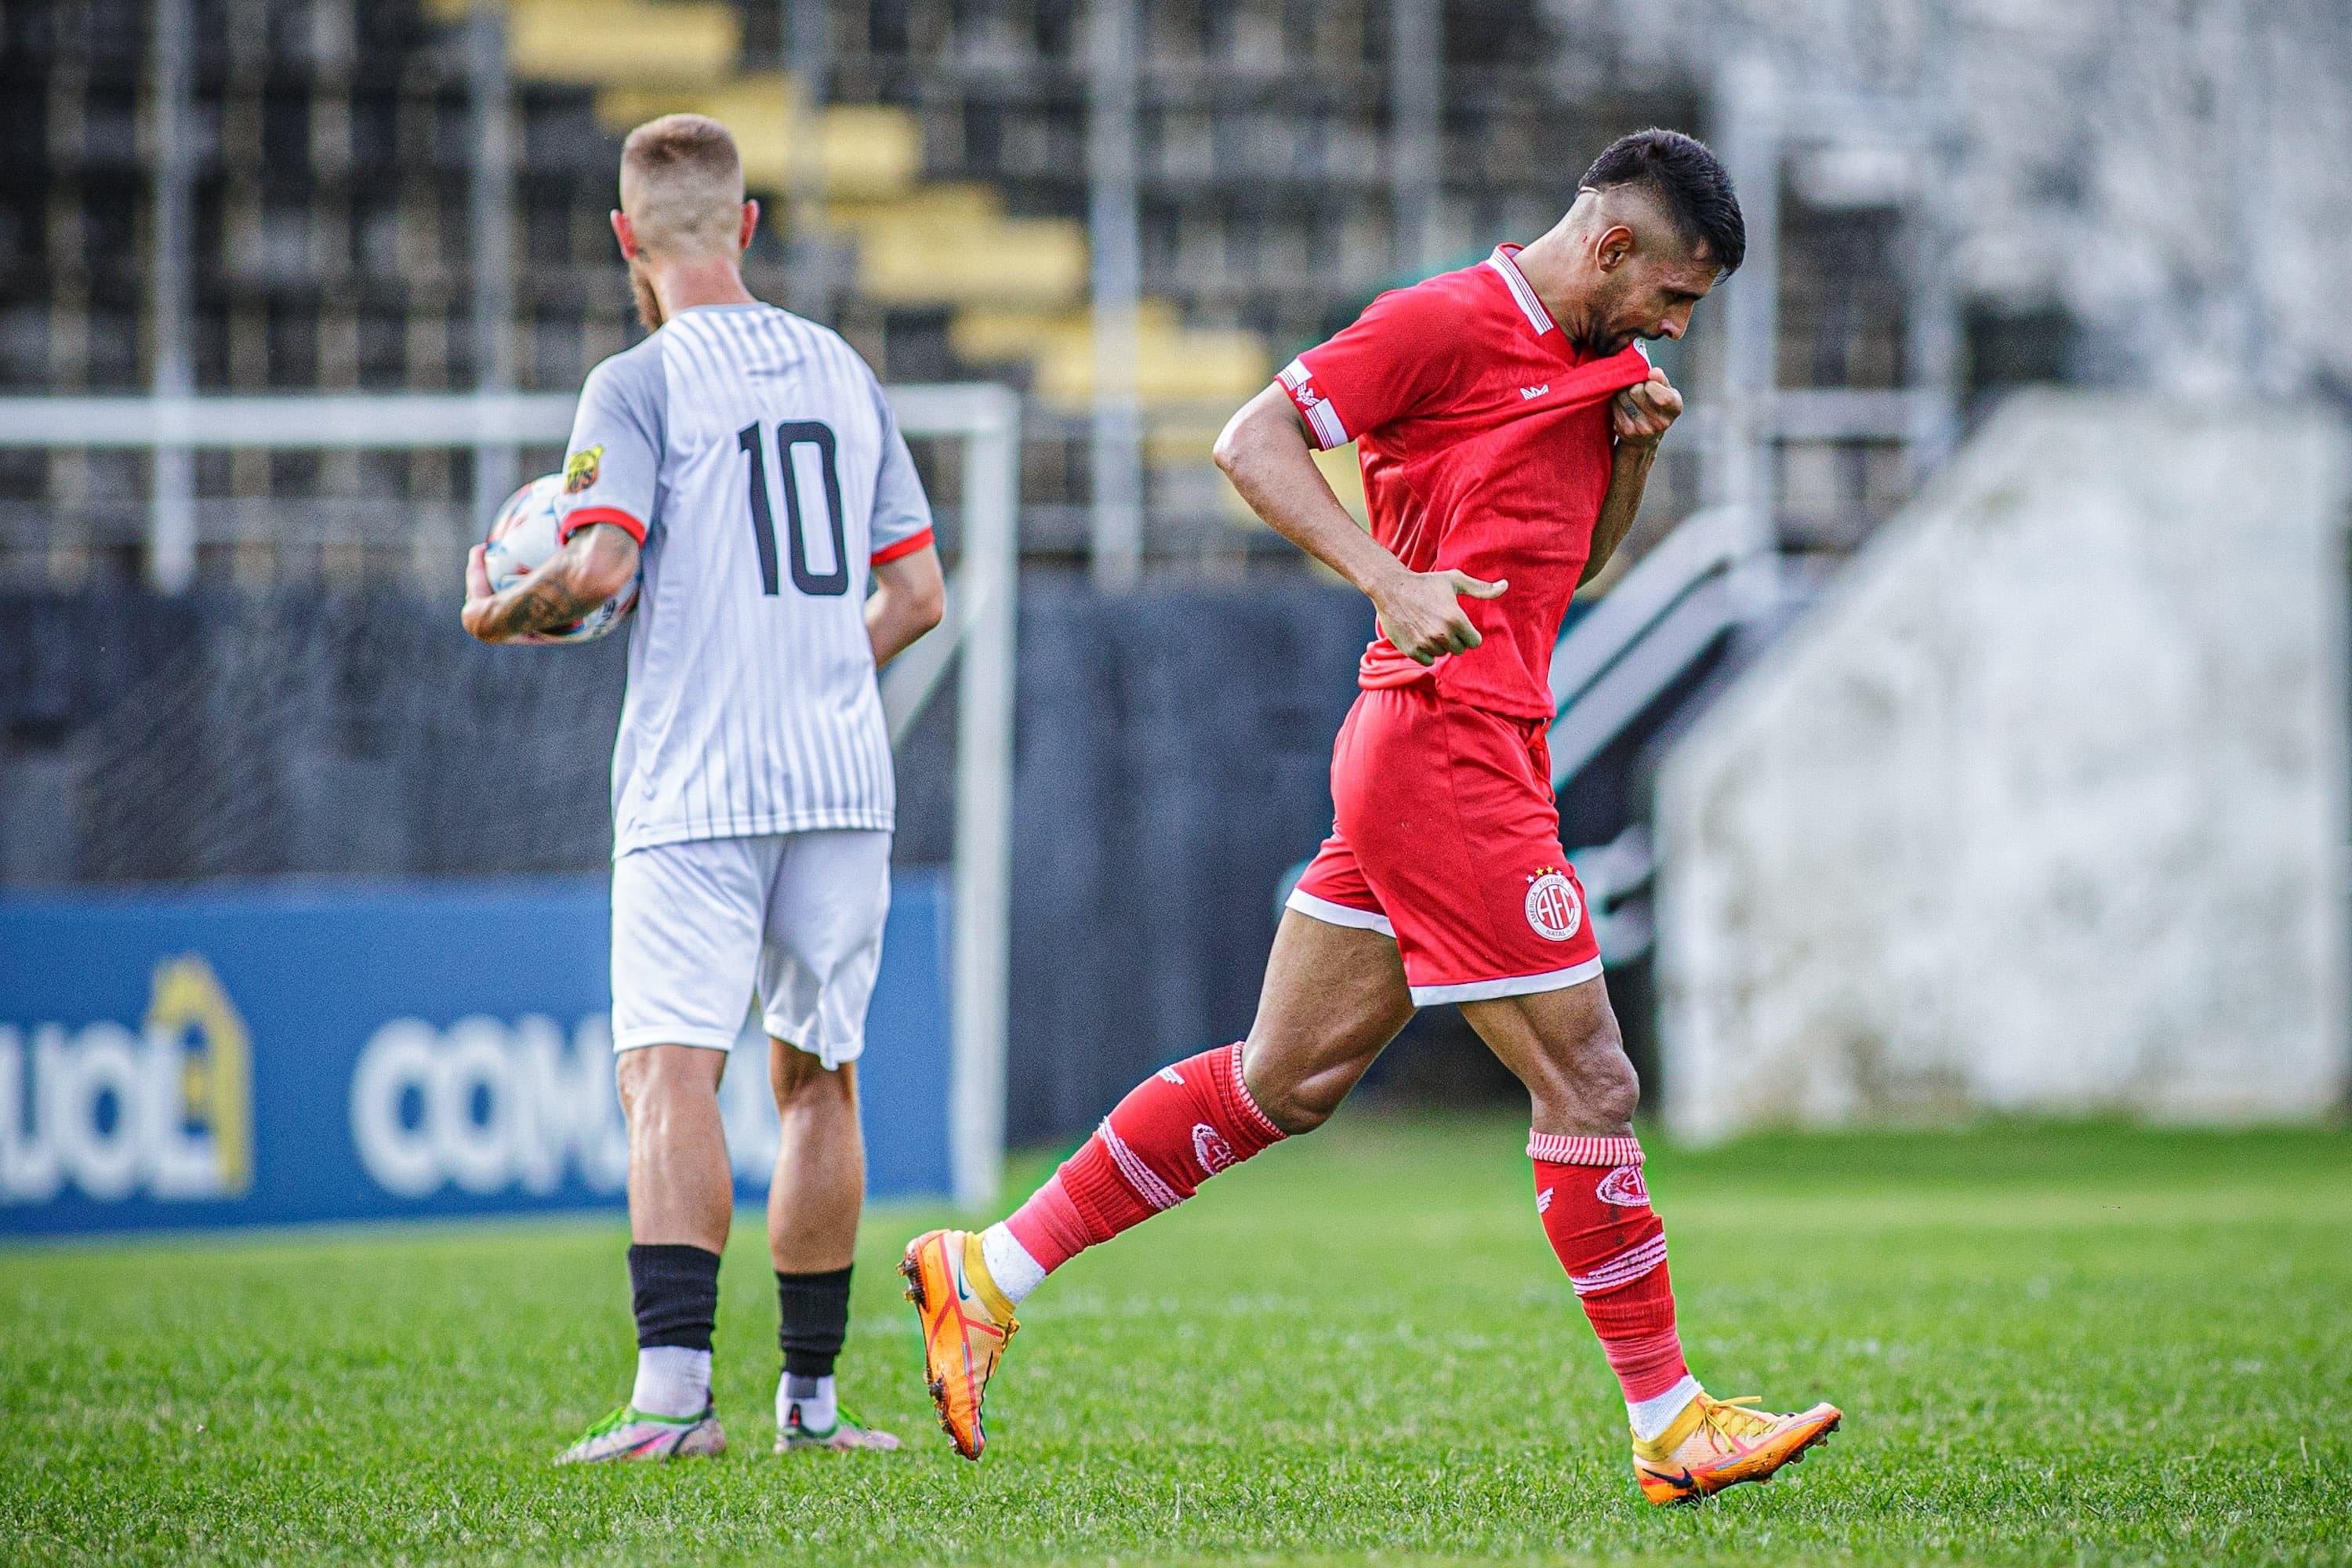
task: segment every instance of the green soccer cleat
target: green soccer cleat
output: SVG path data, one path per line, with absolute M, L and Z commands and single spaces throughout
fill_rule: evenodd
M 642 1413 L 626 1405 L 610 1413 L 554 1460 L 560 1465 L 627 1461 L 663 1461 L 681 1458 L 714 1458 L 726 1452 L 727 1439 L 711 1406 L 695 1417 L 669 1417 Z
M 901 1447 L 900 1439 L 887 1432 L 866 1426 L 845 1407 L 838 1409 L 835 1425 L 824 1432 L 812 1431 L 803 1424 L 797 1402 L 792 1407 L 787 1420 L 777 1435 L 774 1450 L 778 1454 L 814 1450 L 841 1451 L 891 1451 Z

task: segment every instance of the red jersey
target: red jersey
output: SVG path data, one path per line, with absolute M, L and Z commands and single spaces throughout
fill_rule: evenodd
M 1559 627 L 1584 566 L 1610 476 L 1613 440 L 1607 400 L 1649 376 L 1647 358 L 1634 346 L 1603 358 L 1580 353 L 1553 321 L 1504 246 L 1481 264 L 1380 296 L 1349 329 L 1290 363 L 1279 377 L 1322 449 L 1357 441 L 1373 536 L 1413 571 L 1460 570 L 1483 580 L 1508 579 L 1500 599 L 1461 601 L 1483 644 L 1423 668 L 1377 634 L 1360 661 L 1360 686 L 1371 689 L 1431 679 L 1445 697 L 1516 718 L 1551 718 L 1549 667 Z

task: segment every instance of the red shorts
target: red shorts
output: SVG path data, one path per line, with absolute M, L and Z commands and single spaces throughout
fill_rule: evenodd
M 1331 773 L 1336 826 L 1287 900 L 1289 909 L 1330 923 L 1381 931 L 1396 939 L 1413 1002 L 1419 1005 L 1530 994 L 1570 986 L 1600 975 L 1602 964 L 1582 890 L 1560 845 L 1544 722 L 1508 717 L 1442 699 L 1425 683 L 1361 692 L 1336 739 Z

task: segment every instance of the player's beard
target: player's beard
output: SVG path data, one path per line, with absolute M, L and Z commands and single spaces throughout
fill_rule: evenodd
M 648 332 L 659 330 L 666 318 L 657 295 L 642 263 L 634 258 L 627 262 L 627 268 L 640 321 Z
M 1571 340 L 1584 353 L 1596 358 L 1605 358 L 1623 351 L 1633 340 L 1635 333 L 1612 331 L 1609 324 L 1610 302 L 1605 301 L 1592 310 L 1571 335 Z

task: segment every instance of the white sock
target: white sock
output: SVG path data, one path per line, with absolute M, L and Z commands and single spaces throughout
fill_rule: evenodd
M 631 1405 L 639 1413 L 675 1418 L 699 1416 L 709 1405 L 711 1351 L 673 1346 L 641 1347 Z
M 829 1373 L 821 1377 L 796 1377 L 787 1373 L 780 1376 L 776 1399 L 776 1417 L 780 1431 L 790 1427 L 790 1414 L 794 1405 L 799 1406 L 802 1429 L 816 1436 L 830 1433 L 839 1422 L 835 1376 Z
M 990 1276 L 1007 1300 L 1017 1307 L 1046 1277 L 1046 1270 L 1025 1250 L 1005 1224 L 998 1223 L 983 1232 L 982 1237 L 982 1256 Z
M 1633 1436 L 1637 1440 L 1651 1441 L 1665 1431 L 1702 1389 L 1697 1380 L 1686 1373 L 1681 1380 L 1664 1393 L 1643 1401 L 1627 1403 L 1629 1421 Z

